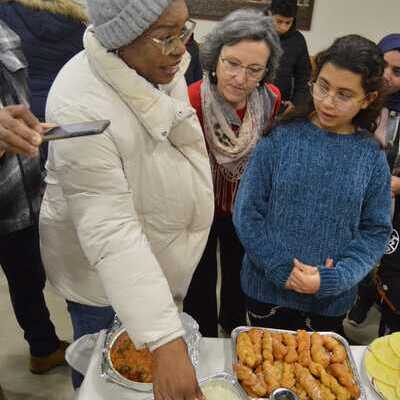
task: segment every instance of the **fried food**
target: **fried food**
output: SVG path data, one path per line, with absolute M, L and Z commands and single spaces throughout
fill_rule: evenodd
M 273 352 L 272 336 L 270 332 L 267 330 L 264 332 L 262 344 L 263 348 L 262 353 L 263 359 L 272 363 L 274 361 Z
M 263 331 L 260 329 L 258 329 L 253 328 L 248 331 L 248 334 L 250 338 L 253 345 L 253 347 L 256 359 L 256 365 L 261 365 L 263 360 L 262 351 Z
M 272 339 L 273 355 L 275 360 L 283 360 L 287 354 L 287 348 L 282 342 L 283 339 L 281 334 L 272 334 Z
M 322 336 L 315 332 L 311 334 L 311 356 L 313 361 L 321 365 L 326 368 L 329 365 L 330 361 L 330 356 L 329 354 L 324 347 L 324 340 Z
M 351 372 L 348 368 L 346 364 L 334 363 L 329 365 L 328 372 L 338 380 L 340 384 L 341 384 L 351 393 L 354 398 L 358 398 L 360 395 L 360 390 L 358 386 L 355 382 L 354 378 Z
M 243 384 L 244 389 L 249 391 L 248 394 L 255 395 L 258 397 L 266 396 L 267 392 L 267 386 L 264 380 L 264 376 L 263 376 L 262 372 L 256 374 L 248 367 L 244 365 L 240 364 L 235 364 L 234 369 L 238 378 Z
M 272 392 L 280 387 L 284 387 L 293 390 L 301 400 L 358 400 L 360 396 L 360 389 L 357 384 L 348 363 L 346 349 L 337 339 L 315 333 L 311 334 L 301 329 L 295 334 L 289 332 L 279 333 L 272 332 L 267 329 L 254 328 L 247 331 L 247 335 L 239 334 L 237 341 L 237 350 L 239 362 L 234 368 L 240 383 L 250 397 L 268 397 Z M 342 362 L 331 362 L 336 359 L 343 360 Z
M 340 385 L 336 379 L 326 371 L 324 367 L 320 364 L 314 362 L 309 365 L 311 373 L 315 376 L 319 377 L 322 384 L 329 388 L 336 396 L 338 400 L 350 400 L 352 396 L 350 392 L 347 389 Z
M 287 349 L 287 353 L 284 359 L 285 363 L 293 363 L 297 361 L 298 360 L 297 345 L 297 341 L 295 336 L 291 334 L 287 333 L 282 334 L 283 342 L 286 345 Z
M 283 371 L 280 386 L 288 389 L 292 389 L 295 385 L 296 384 L 296 380 L 294 368 L 294 364 L 285 362 L 283 365 Z
M 237 342 L 237 353 L 239 360 L 241 364 L 246 365 L 251 368 L 255 367 L 257 363 L 257 357 L 250 337 L 247 332 L 243 332 L 238 335 Z
M 117 339 L 111 349 L 110 355 L 111 357 L 111 361 L 115 369 L 125 378 L 132 381 L 144 383 L 150 383 L 153 381 L 152 370 L 152 357 L 150 351 L 146 348 L 137 350 L 126 332 L 123 332 Z
M 300 384 L 305 390 L 310 398 L 313 400 L 324 400 L 320 385 L 317 379 L 315 379 L 308 369 L 302 366 L 298 363 L 295 363 L 295 374 L 297 379 Z
M 305 331 L 303 330 L 299 330 L 297 335 L 298 351 L 299 358 L 298 359 L 299 363 L 304 367 L 307 367 L 311 362 L 311 355 L 310 351 L 311 347 L 310 335 Z
M 309 400 L 309 398 L 306 391 L 305 390 L 297 381 L 296 384 L 294 388 L 292 388 L 292 389 L 297 396 L 298 396 L 300 400 Z
M 330 336 L 324 335 L 323 338 L 323 343 L 326 349 L 332 352 L 331 359 L 331 363 L 343 363 L 346 359 L 346 351 L 343 345 L 336 340 L 336 339 Z
M 280 377 L 278 371 L 270 361 L 264 361 L 263 366 L 263 372 L 264 380 L 267 385 L 267 393 L 270 394 L 275 390 L 280 387 Z

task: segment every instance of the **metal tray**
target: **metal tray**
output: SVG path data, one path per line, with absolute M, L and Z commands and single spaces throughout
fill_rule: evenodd
M 153 383 L 148 383 L 136 382 L 128 379 L 123 376 L 115 369 L 111 360 L 111 350 L 118 337 L 126 331 L 118 317 L 116 315 L 113 325 L 108 331 L 106 335 L 102 351 L 101 376 L 106 379 L 128 389 L 129 389 L 141 392 L 152 392 L 153 388 Z M 188 352 L 193 365 L 196 369 L 199 363 L 199 352 L 201 335 L 198 329 L 198 324 L 188 315 L 181 312 L 180 317 L 187 333 L 184 335 L 184 339 L 188 347 Z
M 358 370 L 350 349 L 350 347 L 346 339 L 340 335 L 333 332 L 317 332 L 322 335 L 330 336 L 337 340 L 345 347 L 349 364 L 354 378 L 360 390 L 360 396 L 358 400 L 367 400 L 365 389 L 362 384 Z M 256 329 L 267 330 L 273 333 L 286 333 L 297 334 L 297 331 L 293 331 L 280 329 L 265 328 L 259 327 L 241 326 L 234 329 L 231 334 L 232 356 L 234 365 L 238 360 L 236 353 L 236 343 L 238 335 L 242 332 L 250 331 L 248 330 L 252 329 Z M 265 400 L 265 398 L 252 398 L 255 400 Z
M 201 387 L 210 382 L 222 382 L 230 387 L 237 395 L 239 399 L 244 400 L 248 400 L 248 396 L 242 387 L 234 376 L 225 372 L 221 372 L 216 374 L 199 380 L 200 388 Z

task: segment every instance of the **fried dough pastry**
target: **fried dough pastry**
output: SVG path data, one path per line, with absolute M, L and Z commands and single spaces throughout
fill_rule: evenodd
M 322 394 L 324 400 L 336 400 L 336 397 L 328 387 L 322 384 L 320 384 L 320 386 Z
M 267 385 L 267 393 L 270 394 L 275 390 L 280 387 L 280 376 L 279 372 L 270 361 L 264 361 L 263 366 L 263 372 L 264 380 Z
M 264 360 L 269 361 L 272 363 L 274 361 L 273 352 L 272 336 L 270 332 L 267 330 L 264 332 L 262 344 L 263 348 L 262 354 Z
M 287 354 L 287 348 L 282 342 L 282 335 L 280 334 L 272 334 L 272 339 L 273 355 L 275 360 L 283 360 Z
M 312 362 L 309 367 L 311 373 L 315 376 L 319 377 L 323 385 L 329 388 L 336 396 L 338 400 L 351 400 L 351 393 L 344 387 L 339 384 L 335 377 L 327 373 L 327 372 L 321 364 L 316 363 Z
M 297 381 L 296 384 L 292 389 L 297 396 L 298 396 L 300 400 L 309 400 L 309 398 L 306 391 L 305 390 Z
M 249 390 L 248 394 L 254 395 L 254 394 L 258 397 L 264 397 L 267 393 L 267 386 L 264 380 L 264 377 L 262 373 L 255 374 L 250 368 L 244 365 L 240 364 L 235 364 L 234 369 L 236 373 L 238 378 L 242 383 L 244 388 Z
M 330 361 L 330 356 L 329 354 L 324 347 L 324 341 L 323 336 L 319 335 L 318 333 L 314 332 L 311 336 L 311 356 L 313 361 L 317 363 L 322 365 L 325 368 L 329 365 Z
M 347 356 L 346 351 L 343 345 L 338 341 L 334 338 L 326 335 L 323 335 L 323 340 L 325 348 L 332 352 L 331 359 L 331 363 L 343 363 L 346 359 Z
M 282 376 L 280 383 L 280 386 L 288 389 L 292 389 L 295 386 L 296 382 L 294 367 L 294 364 L 285 362 L 283 365 L 283 369 Z
M 297 361 L 298 360 L 297 345 L 297 341 L 295 336 L 291 334 L 287 333 L 282 334 L 283 342 L 286 345 L 287 349 L 287 353 L 284 359 L 285 363 L 293 363 Z
M 262 330 L 253 328 L 248 331 L 248 334 L 250 338 L 253 345 L 253 347 L 256 359 L 256 365 L 261 365 L 263 360 L 262 350 L 263 332 Z
M 299 330 L 297 335 L 298 351 L 298 361 L 303 367 L 307 367 L 311 362 L 311 358 L 310 349 L 311 349 L 310 336 L 305 330 Z
M 257 356 L 256 356 L 252 342 L 247 332 L 243 332 L 238 335 L 237 342 L 237 353 L 239 360 L 241 364 L 246 365 L 251 368 L 255 368 L 257 361 Z
M 329 373 L 336 378 L 339 382 L 341 384 L 350 392 L 353 397 L 357 399 L 360 395 L 360 390 L 358 386 L 355 382 L 353 375 L 346 364 L 334 363 L 328 367 Z
M 307 368 L 305 368 L 298 363 L 295 363 L 295 374 L 297 379 L 300 384 L 305 390 L 310 398 L 313 400 L 324 400 L 324 398 L 318 380 L 314 378 L 314 377 Z

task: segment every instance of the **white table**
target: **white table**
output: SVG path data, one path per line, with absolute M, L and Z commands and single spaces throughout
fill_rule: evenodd
M 107 400 L 111 399 L 126 400 L 148 400 L 152 399 L 152 393 L 140 393 L 126 389 L 104 379 L 100 376 L 101 366 L 102 348 L 105 336 L 105 330 L 98 335 L 92 335 L 82 338 L 70 346 L 67 353 L 67 358 L 70 365 L 81 372 L 85 375 L 85 379 L 79 391 L 76 396 L 76 400 Z M 200 363 L 197 372 L 199 379 L 209 376 L 221 371 L 232 372 L 232 358 L 231 343 L 229 339 L 203 338 L 201 343 L 200 352 Z M 351 346 L 351 350 L 356 363 L 360 371 L 361 359 L 366 346 Z M 371 390 L 363 374 L 364 373 L 360 373 L 362 382 L 366 392 L 368 400 L 379 399 Z

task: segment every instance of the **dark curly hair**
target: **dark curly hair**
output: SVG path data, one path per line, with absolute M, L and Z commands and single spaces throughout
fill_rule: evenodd
M 313 74 L 313 80 L 316 80 L 322 68 L 326 63 L 330 63 L 338 67 L 352 72 L 361 76 L 361 83 L 364 90 L 367 95 L 373 92 L 378 92 L 377 98 L 365 109 L 359 111 L 352 121 L 356 128 L 374 132 L 376 128 L 376 121 L 380 113 L 384 102 L 383 89 L 383 74 L 385 65 L 382 51 L 378 47 L 375 43 L 361 36 L 355 34 L 351 34 L 336 39 L 330 47 L 316 55 L 315 60 L 315 70 Z M 311 94 L 308 93 L 303 100 L 302 105 L 298 107 L 295 111 L 281 120 L 286 121 L 301 118 L 308 117 L 315 109 Z

